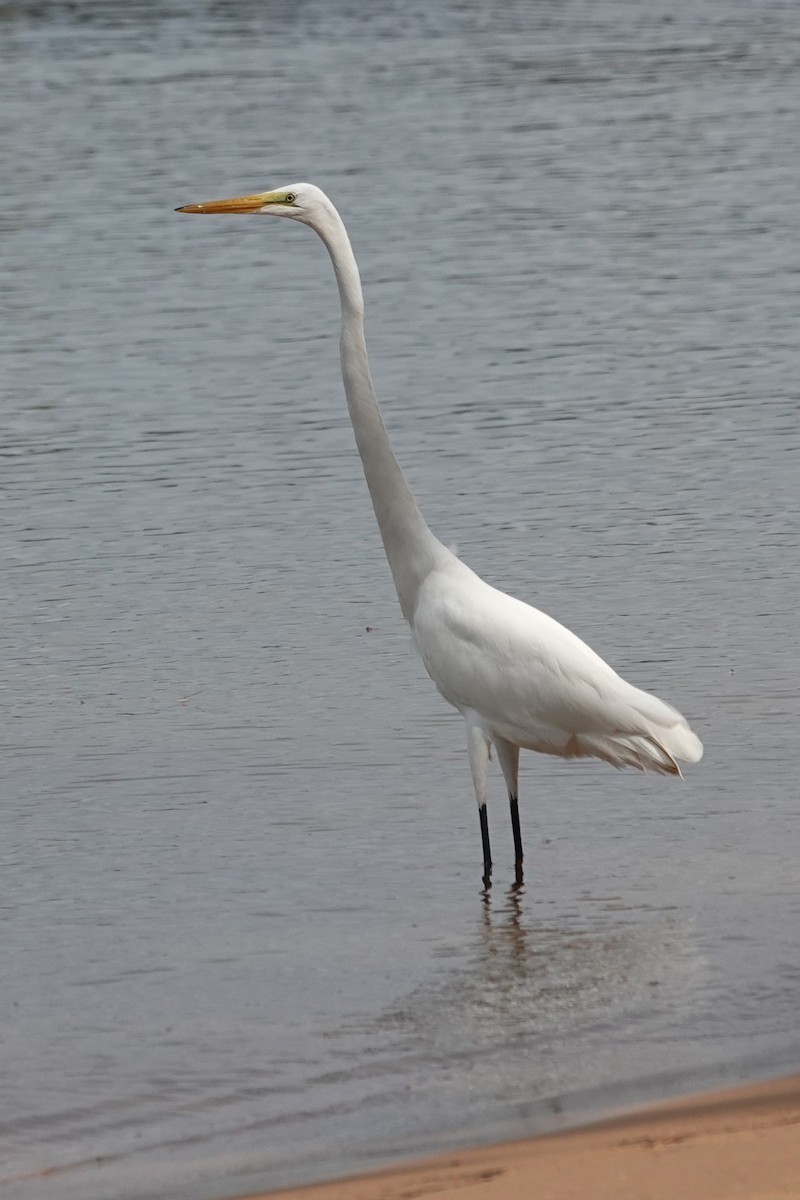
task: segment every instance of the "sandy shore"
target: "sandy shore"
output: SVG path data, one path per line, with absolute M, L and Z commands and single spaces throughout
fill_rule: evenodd
M 450 1197 L 454 1200 L 744 1200 L 800 1200 L 800 1075 L 777 1081 L 723 1092 L 703 1094 L 653 1107 L 565 1133 L 467 1150 L 356 1178 L 309 1187 L 269 1193 L 270 1200 L 413 1200 L 428 1197 Z

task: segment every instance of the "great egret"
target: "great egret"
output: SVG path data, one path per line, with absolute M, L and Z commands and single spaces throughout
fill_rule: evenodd
M 593 756 L 620 768 L 628 766 L 663 774 L 680 775 L 677 759 L 696 763 L 702 756 L 703 746 L 679 711 L 625 681 L 583 641 L 546 614 L 488 585 L 433 535 L 423 517 L 391 447 L 372 385 L 364 333 L 364 304 L 358 268 L 344 224 L 330 199 L 315 185 L 300 183 L 274 191 L 180 207 L 177 212 L 203 214 L 258 214 L 280 216 L 306 224 L 322 238 L 332 260 L 341 302 L 341 367 L 348 408 L 380 532 L 402 610 L 427 671 L 443 697 L 465 717 L 468 755 L 480 819 L 485 886 L 490 886 L 492 865 L 486 806 L 488 764 L 493 743 L 508 789 L 517 881 L 522 882 L 523 851 L 518 810 L 518 767 L 520 747 L 567 758 Z

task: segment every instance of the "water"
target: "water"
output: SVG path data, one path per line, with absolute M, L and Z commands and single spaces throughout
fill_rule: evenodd
M 291 1182 L 464 1140 L 540 1129 L 646 1095 L 800 1065 L 797 858 L 798 267 L 800 22 L 792 4 L 556 4 L 373 6 L 352 1 L 27 4 L 0 10 L 3 109 L 3 525 L 2 1086 L 2 1183 L 9 1200 L 213 1197 Z M 432 526 L 490 580 L 558 615 L 632 680 L 681 706 L 708 747 L 684 784 L 525 756 L 521 800 L 529 880 L 513 892 L 511 835 L 499 771 L 491 779 L 496 888 L 480 896 L 480 843 L 460 721 L 438 698 L 408 647 L 352 443 L 338 378 L 336 293 L 325 253 L 311 233 L 288 223 L 174 217 L 173 206 L 307 177 L 329 190 L 347 218 L 363 269 L 374 371 L 395 445 Z

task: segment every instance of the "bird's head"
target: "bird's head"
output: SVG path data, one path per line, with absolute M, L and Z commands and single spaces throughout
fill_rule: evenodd
M 180 213 L 201 214 L 249 214 L 283 216 L 319 228 L 333 210 L 331 203 L 322 191 L 314 185 L 306 183 L 297 183 L 271 191 L 183 206 L 175 210 Z

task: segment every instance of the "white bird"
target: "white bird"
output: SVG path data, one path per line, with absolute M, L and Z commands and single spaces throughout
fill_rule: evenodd
M 585 643 L 550 616 L 488 585 L 433 535 L 423 517 L 390 444 L 372 385 L 364 332 L 364 304 L 358 267 L 344 224 L 330 199 L 315 185 L 300 183 L 264 193 L 180 207 L 177 212 L 204 214 L 231 213 L 281 216 L 306 224 L 320 236 L 331 257 L 341 301 L 341 367 L 348 408 L 380 532 L 402 610 L 424 664 L 439 692 L 465 719 L 468 755 L 480 818 L 485 886 L 490 886 L 492 865 L 486 808 L 488 764 L 493 743 L 508 788 L 518 884 L 522 881 L 523 852 L 518 809 L 518 761 L 521 748 L 566 758 L 592 756 L 614 765 L 679 776 L 678 760 L 697 762 L 704 747 L 679 711 L 625 681 Z

